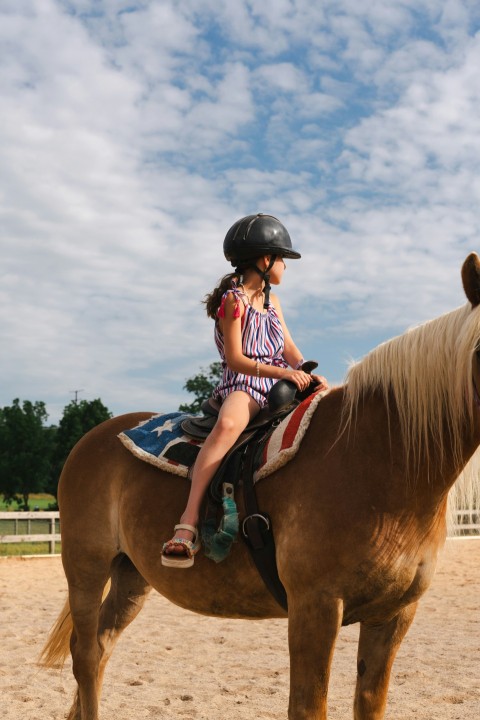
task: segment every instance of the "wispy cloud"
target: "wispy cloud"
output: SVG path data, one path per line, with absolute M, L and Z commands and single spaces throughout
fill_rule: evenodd
M 290 324 L 306 353 L 325 360 L 322 369 L 337 381 L 342 377 L 345 357 L 365 351 L 365 342 L 388 336 L 463 302 L 458 270 L 465 253 L 476 247 L 478 235 L 479 88 L 478 83 L 480 11 L 473 0 L 444 3 L 439 0 L 372 2 L 366 7 L 350 0 L 323 3 L 244 0 L 235 3 L 153 0 L 132 3 L 116 0 L 7 0 L 0 10 L 0 156 L 1 242 L 0 315 L 2 358 L 0 405 L 16 397 L 46 400 L 54 420 L 75 388 L 85 388 L 86 397 L 100 396 L 115 412 L 133 409 L 171 409 L 180 403 L 184 379 L 215 359 L 211 323 L 205 318 L 199 301 L 228 267 L 221 254 L 223 235 L 240 215 L 260 210 L 277 214 L 285 223 L 305 259 L 289 265 L 281 295 Z

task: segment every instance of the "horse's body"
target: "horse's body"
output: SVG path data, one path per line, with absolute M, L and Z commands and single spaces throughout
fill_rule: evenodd
M 457 382 L 448 372 L 438 378 L 440 401 L 408 400 L 419 416 L 413 420 L 399 402 L 401 384 L 390 378 L 364 387 L 353 371 L 351 386 L 335 389 L 320 401 L 296 458 L 257 485 L 259 505 L 272 516 L 279 574 L 287 593 L 291 671 L 289 720 L 325 720 L 329 671 L 337 633 L 342 624 L 361 622 L 354 716 L 358 720 L 380 720 L 384 714 L 390 672 L 394 656 L 414 616 L 418 599 L 429 585 L 446 532 L 447 492 L 480 443 L 480 422 L 471 381 L 478 377 L 476 347 L 480 333 L 480 263 L 474 254 L 463 265 L 464 286 L 471 305 L 443 324 L 476 322 L 475 330 L 469 329 L 468 354 L 469 377 Z M 199 613 L 226 617 L 257 618 L 287 617 L 263 585 L 243 542 L 235 544 L 229 558 L 217 565 L 199 554 L 190 570 L 164 568 L 160 561 L 161 546 L 185 505 L 189 484 L 137 460 L 122 446 L 116 434 L 149 416 L 138 414 L 116 418 L 94 429 L 73 449 L 62 474 L 59 491 L 62 528 L 62 556 L 69 587 L 69 615 L 61 617 L 46 647 L 46 662 L 51 664 L 65 655 L 73 620 L 71 647 L 78 691 L 69 720 L 96 720 L 102 673 L 118 635 L 138 613 L 152 587 L 176 604 Z M 464 406 L 458 418 L 451 415 L 461 394 Z M 439 416 L 433 421 L 422 417 L 423 407 Z M 442 404 L 449 391 L 457 393 L 455 402 Z M 102 594 L 109 577 L 112 585 L 102 605 Z M 453 361 L 451 347 L 444 352 Z

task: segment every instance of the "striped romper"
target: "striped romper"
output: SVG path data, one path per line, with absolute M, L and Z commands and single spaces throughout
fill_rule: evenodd
M 287 368 L 287 364 L 283 357 L 284 345 L 284 335 L 281 323 L 273 304 L 269 305 L 267 311 L 263 313 L 257 310 L 250 305 L 243 292 L 234 287 L 224 293 L 217 315 L 223 318 L 225 301 L 229 292 L 234 294 L 236 302 L 234 316 L 239 318 L 240 312 L 239 302 L 243 302 L 245 310 L 242 320 L 242 349 L 245 356 L 264 364 Z M 224 339 L 217 319 L 215 323 L 215 341 L 222 361 L 223 373 L 220 383 L 214 390 L 213 397 L 221 401 L 234 391 L 241 390 L 252 396 L 262 409 L 266 406 L 268 392 L 277 381 L 273 378 L 258 377 L 235 372 L 229 369 L 226 363 L 225 356 Z

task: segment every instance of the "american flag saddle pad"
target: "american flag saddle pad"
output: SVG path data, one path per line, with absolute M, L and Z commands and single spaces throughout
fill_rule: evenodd
M 179 412 L 155 415 L 131 429 L 120 433 L 118 437 L 125 446 L 138 458 L 161 469 L 180 476 L 187 477 L 189 467 L 193 465 L 200 448 L 203 443 L 192 439 L 183 432 L 180 424 L 190 415 Z
M 184 433 L 180 425 L 190 415 L 179 412 L 155 415 L 133 428 L 122 432 L 118 436 L 124 446 L 138 458 L 163 470 L 187 478 L 189 469 L 193 464 L 203 442 L 193 439 Z M 255 482 L 270 474 L 284 465 L 296 454 L 318 403 L 326 393 L 318 392 L 309 396 L 284 418 L 270 436 L 264 446 L 260 462 L 256 470 L 254 478 Z

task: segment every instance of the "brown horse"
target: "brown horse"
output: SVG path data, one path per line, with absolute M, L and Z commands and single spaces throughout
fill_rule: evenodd
M 333 390 L 319 403 L 296 458 L 257 485 L 260 505 L 273 519 L 279 575 L 288 595 L 290 678 L 289 720 L 326 720 L 330 665 L 340 625 L 360 622 L 358 672 L 354 706 L 355 720 L 379 720 L 384 716 L 390 672 L 396 652 L 415 615 L 418 600 L 429 585 L 446 532 L 447 494 L 462 470 L 470 463 L 480 442 L 480 350 L 480 258 L 472 253 L 463 264 L 462 277 L 468 304 L 380 346 L 349 371 L 346 385 Z M 117 440 L 117 434 L 149 416 L 144 413 L 113 418 L 87 434 L 72 451 L 62 474 L 58 493 L 62 523 L 62 557 L 69 588 L 69 600 L 44 649 L 44 663 L 50 666 L 66 658 L 69 642 L 78 689 L 68 720 L 97 720 L 99 695 L 105 666 L 121 631 L 136 617 L 152 587 L 177 605 L 203 614 L 234 618 L 270 618 L 287 616 L 266 589 L 243 543 L 237 543 L 228 558 L 216 566 L 200 553 L 192 569 L 182 571 L 161 566 L 161 546 L 185 505 L 188 483 L 138 460 Z M 476 474 L 456 484 L 474 501 Z M 110 579 L 109 593 L 101 600 Z

